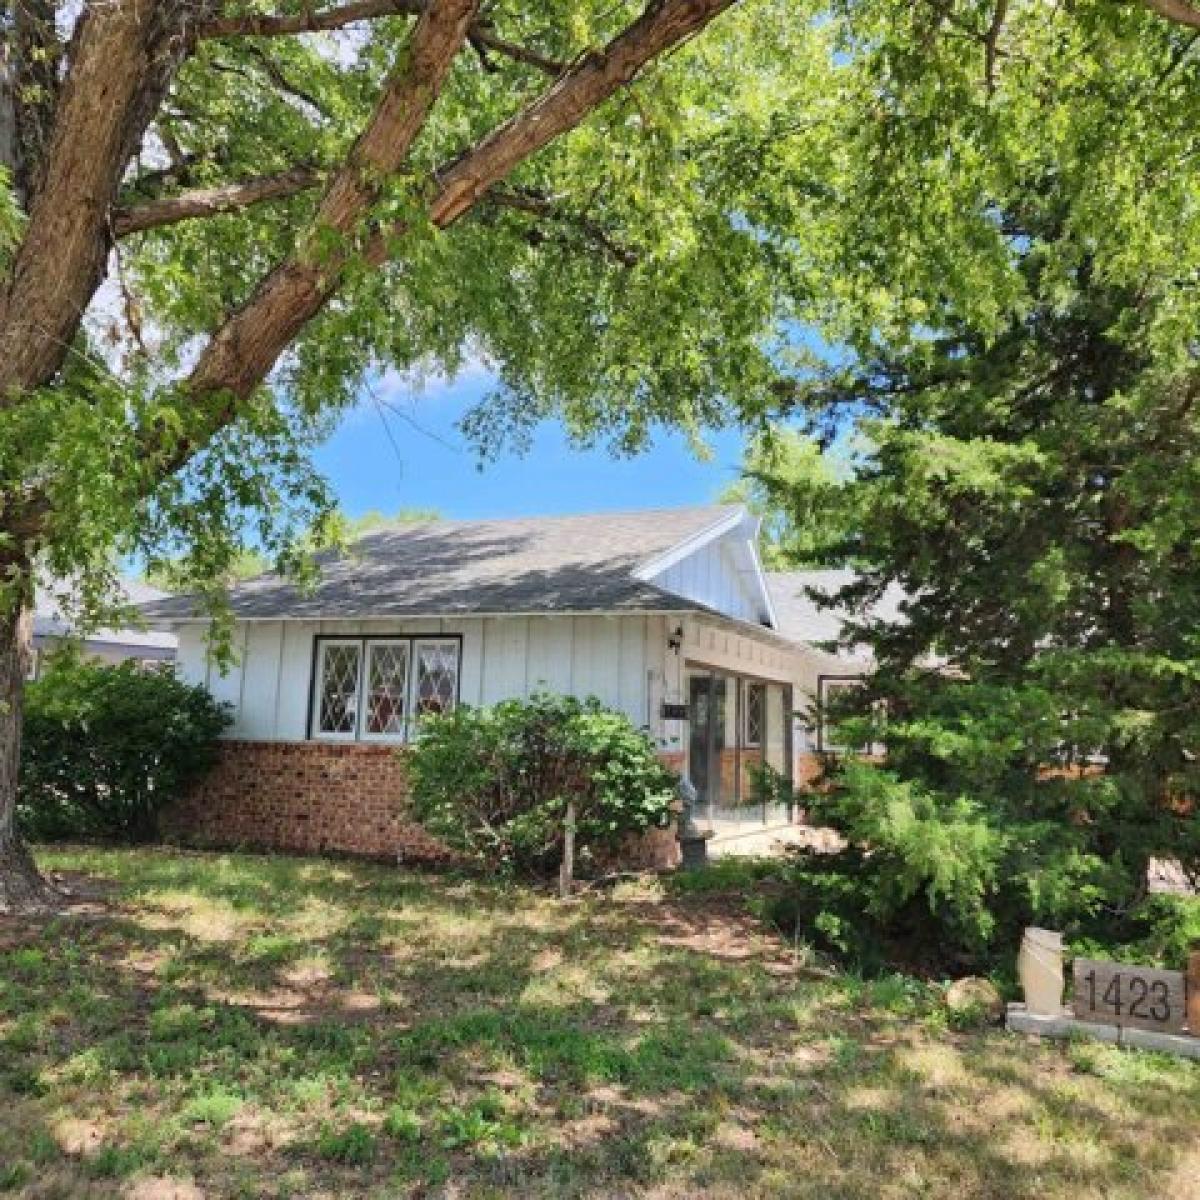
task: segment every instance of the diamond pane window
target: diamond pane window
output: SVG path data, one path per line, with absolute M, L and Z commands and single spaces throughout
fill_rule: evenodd
M 367 642 L 368 656 L 368 683 L 365 704 L 365 718 L 364 737 L 400 737 L 405 729 L 409 652 L 408 641 L 382 642 Z
M 423 641 L 416 644 L 417 663 L 415 701 L 414 705 L 416 716 L 437 715 L 451 711 L 456 703 L 458 691 L 459 645 L 457 641 Z
M 326 642 L 321 644 L 317 730 L 322 735 L 351 737 L 355 735 L 357 724 L 361 652 L 360 644 L 356 642 Z
M 413 732 L 413 717 L 449 712 L 457 704 L 460 648 L 458 638 L 366 637 L 319 639 L 312 726 L 312 737 L 351 740 L 403 740 Z
M 744 745 L 748 747 L 757 747 L 762 745 L 764 738 L 766 710 L 766 686 L 760 683 L 746 683 L 745 688 L 745 704 Z

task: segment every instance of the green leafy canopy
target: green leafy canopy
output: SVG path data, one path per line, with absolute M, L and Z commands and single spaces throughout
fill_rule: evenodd
M 145 456 L 145 429 L 158 430 L 167 446 L 201 436 L 212 414 L 177 385 L 195 357 L 197 340 L 247 301 L 259 278 L 290 251 L 321 194 L 319 187 L 222 215 L 164 225 L 120 239 L 113 253 L 111 285 L 91 313 L 59 379 L 37 399 L 5 413 L 0 428 L 0 471 L 7 487 L 45 490 L 50 512 L 39 545 L 53 571 L 104 571 L 113 547 L 156 565 L 186 559 L 191 583 L 216 593 L 248 540 L 269 559 L 284 559 L 308 529 L 326 522 L 333 503 L 308 454 L 355 398 L 363 377 L 388 370 L 452 374 L 469 360 L 485 360 L 499 375 L 499 390 L 467 423 L 482 453 L 492 452 L 546 418 L 559 418 L 583 442 L 602 437 L 624 452 L 638 449 L 663 424 L 693 432 L 767 405 L 786 323 L 800 316 L 794 294 L 780 283 L 774 244 L 742 216 L 782 112 L 808 107 L 821 93 L 831 60 L 830 36 L 791 3 L 757 0 L 735 6 L 702 35 L 652 66 L 573 131 L 524 163 L 504 182 L 506 192 L 546 201 L 547 211 L 487 202 L 449 230 L 436 229 L 423 215 L 430 175 L 546 89 L 546 75 L 497 53 L 460 53 L 401 174 L 383 181 L 373 227 L 403 226 L 391 262 L 381 268 L 358 257 L 346 268 L 338 294 L 298 335 L 263 393 L 183 471 L 153 484 L 163 460 Z M 203 39 L 183 65 L 122 190 L 124 208 L 301 166 L 319 176 L 342 162 L 406 49 L 413 21 L 397 15 L 332 33 Z M 489 30 L 568 64 L 627 27 L 642 6 L 586 0 L 504 4 L 487 13 Z M 317 256 L 334 254 L 339 239 L 318 230 L 310 247 Z
M 846 763 L 813 809 L 870 851 L 846 866 L 867 879 L 871 910 L 896 922 L 911 921 L 913 904 L 935 915 L 949 945 L 976 955 L 1011 943 L 1023 923 L 1039 920 L 1108 944 L 1134 933 L 1147 912 L 1147 869 L 1156 858 L 1200 870 L 1200 670 L 1197 466 L 1200 461 L 1196 148 L 1195 101 L 1200 85 L 1194 33 L 1127 5 L 920 8 L 905 27 L 895 6 L 877 6 L 878 23 L 860 27 L 856 76 L 874 92 L 837 178 L 817 269 L 840 273 L 828 311 L 845 349 L 821 370 L 797 377 L 788 402 L 815 423 L 857 427 L 864 447 L 850 491 L 855 521 L 842 550 L 863 568 L 850 601 L 868 601 L 896 583 L 910 596 L 900 624 L 853 621 L 845 639 L 870 643 L 879 666 L 842 741 L 887 743 L 885 764 Z

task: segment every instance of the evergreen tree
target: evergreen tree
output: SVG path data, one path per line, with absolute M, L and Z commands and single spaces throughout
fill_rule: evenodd
M 1197 11 L 1190 3 L 1013 5 L 986 0 L 914 5 L 886 0 L 844 7 L 851 14 L 832 126 L 800 113 L 772 150 L 773 191 L 746 219 L 776 225 L 781 203 L 797 233 L 790 268 L 795 294 L 818 297 L 821 339 L 780 355 L 779 415 L 829 439 L 859 428 L 865 477 L 854 487 L 856 532 L 839 551 L 864 573 L 842 602 L 867 626 L 871 599 L 893 580 L 911 596 L 906 623 L 846 633 L 875 645 L 880 672 L 858 700 L 860 728 L 839 740 L 852 746 L 884 734 L 889 755 L 882 767 L 848 762 L 830 796 L 814 798 L 814 811 L 849 833 L 854 844 L 818 893 L 832 920 L 869 915 L 894 927 L 933 931 L 942 944 L 976 952 L 1006 943 L 1029 918 L 1112 935 L 1145 915 L 1145 863 L 1156 855 L 1196 867 L 1196 411 L 1200 298 Z M 887 700 L 885 730 L 864 729 L 877 699 Z
M 900 584 L 910 598 L 899 625 L 852 619 L 845 638 L 873 646 L 879 669 L 855 703 L 845 743 L 887 742 L 885 764 L 842 763 L 835 788 L 815 808 L 871 854 L 855 861 L 871 880 L 868 905 L 885 922 L 915 916 L 913 900 L 928 903 L 958 946 L 978 950 L 1034 920 L 1113 936 L 1139 918 L 1151 859 L 1176 860 L 1195 878 L 1200 866 L 1200 566 L 1194 550 L 1200 537 L 1200 349 L 1191 338 L 1168 343 L 1159 338 L 1175 283 L 1148 273 L 1136 284 L 1107 280 L 1062 224 L 1051 197 L 1036 196 L 1006 215 L 1028 303 L 998 336 L 988 336 L 965 314 L 938 333 L 861 361 L 808 398 L 814 405 L 853 406 L 872 447 L 856 483 L 858 527 L 846 547 L 864 567 L 841 600 L 863 613 L 888 584 Z

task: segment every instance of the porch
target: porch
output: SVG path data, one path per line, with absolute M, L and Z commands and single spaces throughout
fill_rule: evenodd
M 713 831 L 713 841 L 730 840 L 776 828 L 789 828 L 796 815 L 793 800 L 793 689 L 789 683 L 689 661 L 684 667 L 688 715 L 686 770 L 698 796 L 694 817 L 700 826 Z
M 836 850 L 844 844 L 842 838 L 833 830 L 800 823 L 783 823 L 757 828 L 732 830 L 714 830 L 714 836 L 708 843 L 707 851 L 709 858 L 738 857 L 773 857 L 781 855 L 792 849 L 812 849 L 823 853 Z

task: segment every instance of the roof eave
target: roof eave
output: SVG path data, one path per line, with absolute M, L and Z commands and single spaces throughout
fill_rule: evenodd
M 614 618 L 630 616 L 708 615 L 715 612 L 701 605 L 686 603 L 668 607 L 655 607 L 578 609 L 568 608 L 549 610 L 542 609 L 506 610 L 440 610 L 387 613 L 372 612 L 366 614 L 324 613 L 248 615 L 233 614 L 233 620 L 238 623 L 289 622 L 293 621 L 318 623 L 437 620 L 447 621 L 477 619 L 596 616 Z M 156 626 L 204 625 L 212 622 L 208 615 L 194 615 L 152 618 Z

